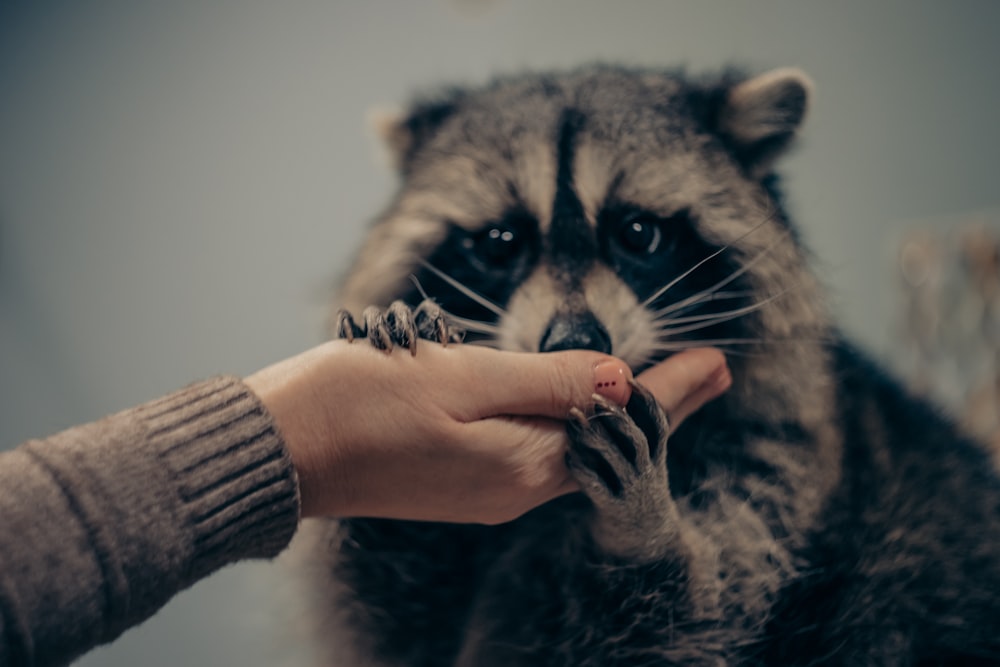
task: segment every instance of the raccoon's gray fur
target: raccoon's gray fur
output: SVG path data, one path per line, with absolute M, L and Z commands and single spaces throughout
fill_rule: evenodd
M 961 436 L 935 409 L 908 395 L 842 337 L 830 320 L 805 252 L 781 205 L 772 165 L 796 133 L 806 111 L 811 84 L 798 70 L 779 70 L 749 79 L 732 73 L 694 80 L 678 72 L 598 68 L 501 80 L 483 88 L 455 90 L 420 105 L 386 131 L 402 175 L 401 191 L 373 227 L 344 285 L 340 303 L 356 313 L 373 304 L 383 308 L 399 298 L 415 308 L 424 298 L 409 276 L 476 341 L 512 350 L 602 349 L 625 359 L 637 371 L 685 346 L 714 344 L 727 351 L 735 385 L 669 435 L 661 410 L 640 390 L 625 411 L 599 404 L 586 426 L 570 422 L 571 466 L 585 492 L 554 501 L 505 526 L 455 526 L 358 519 L 316 526 L 325 577 L 319 589 L 335 664 L 431 666 L 538 665 L 889 665 L 1000 664 L 1000 482 L 983 449 Z M 387 328 L 390 340 L 410 311 L 396 305 Z M 423 320 L 424 336 L 440 331 Z

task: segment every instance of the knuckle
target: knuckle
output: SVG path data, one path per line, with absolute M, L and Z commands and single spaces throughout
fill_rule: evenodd
M 546 397 L 550 405 L 556 408 L 562 407 L 567 412 L 573 408 L 589 407 L 592 403 L 593 388 L 590 383 L 579 381 L 578 375 L 569 355 L 560 355 L 554 357 L 554 366 L 551 372 L 546 374 Z

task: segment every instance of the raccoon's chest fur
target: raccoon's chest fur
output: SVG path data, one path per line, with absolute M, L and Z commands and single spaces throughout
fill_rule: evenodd
M 320 587 L 335 664 L 444 665 L 1000 664 L 1000 484 L 984 453 L 925 405 L 911 398 L 841 338 L 829 320 L 805 253 L 781 206 L 771 168 L 803 120 L 810 84 L 797 70 L 781 70 L 750 79 L 731 76 L 696 82 L 676 73 L 594 68 L 565 74 L 520 77 L 415 105 L 409 115 L 385 128 L 403 178 L 401 191 L 374 227 L 343 287 L 341 304 L 354 311 L 402 298 L 415 306 L 427 294 L 468 331 L 468 341 L 526 352 L 588 347 L 620 356 L 638 371 L 680 349 L 714 344 L 727 352 L 734 380 L 731 391 L 690 418 L 668 439 L 663 488 L 645 483 L 632 503 L 666 508 L 666 529 L 654 523 L 656 549 L 621 527 L 622 550 L 593 531 L 602 507 L 578 495 L 557 500 L 508 525 L 487 528 L 355 519 L 313 527 L 328 580 Z

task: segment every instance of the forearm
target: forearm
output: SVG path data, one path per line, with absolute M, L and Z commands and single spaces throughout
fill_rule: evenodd
M 216 569 L 240 559 L 275 556 L 289 542 L 298 521 L 298 499 L 295 475 L 284 444 L 259 400 L 238 379 L 222 378 L 192 386 L 165 398 L 39 441 L 31 441 L 0 458 L 0 665 L 43 665 L 64 663 L 93 646 L 112 640 L 127 628 L 149 617 L 175 594 Z

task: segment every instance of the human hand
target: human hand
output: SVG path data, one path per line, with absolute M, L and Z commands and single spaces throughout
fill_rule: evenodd
M 332 341 L 255 374 L 246 380 L 271 412 L 285 440 L 299 477 L 303 516 L 360 516 L 494 524 L 511 520 L 534 507 L 577 488 L 564 463 L 567 441 L 563 422 L 572 406 L 589 407 L 595 390 L 623 405 L 628 399 L 628 368 L 619 360 L 589 350 L 543 354 L 507 353 L 471 345 L 446 347 L 424 343 L 415 357 L 402 348 L 386 354 L 365 344 Z M 700 385 L 725 362 L 719 352 L 699 350 L 677 355 L 650 376 L 658 385 L 675 422 L 713 396 Z M 615 386 L 596 387 L 610 378 Z
M 686 418 L 706 403 L 724 393 L 732 385 L 732 378 L 722 352 L 713 348 L 695 348 L 675 355 L 641 373 L 635 380 L 651 391 L 669 418 L 671 430 L 675 429 Z

